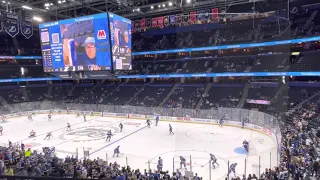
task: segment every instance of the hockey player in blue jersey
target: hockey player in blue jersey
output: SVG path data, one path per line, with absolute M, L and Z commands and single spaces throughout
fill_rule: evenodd
M 249 141 L 248 143 L 245 139 L 243 142 L 243 146 L 248 153 L 249 151 Z
M 111 130 L 109 130 L 107 134 L 106 142 L 107 141 L 109 141 L 110 142 L 112 134 Z
M 157 167 L 158 171 L 161 172 L 163 167 L 163 161 L 160 156 L 158 160 Z
M 186 170 L 186 159 L 182 156 L 180 156 L 180 169 L 182 169 L 182 164 Z
M 216 155 L 210 154 L 210 160 L 212 161 L 211 164 L 212 162 L 212 167 L 215 168 L 215 164 L 217 164 L 219 167 L 219 164 L 217 162 L 217 158 L 214 156 Z
M 118 147 L 114 149 L 114 151 L 113 158 L 116 154 L 118 158 L 119 155 L 120 153 L 119 147 L 120 149 L 120 146 L 116 146 Z
M 170 134 L 174 134 L 172 128 L 172 127 L 169 123 L 169 132 Z
M 230 165 L 229 172 L 228 174 L 229 176 L 231 172 L 233 172 L 235 177 L 236 176 L 236 172 L 235 169 L 237 165 L 237 163 L 234 163 Z
M 121 123 L 119 124 L 120 132 L 122 132 L 123 126 L 123 124 Z
M 148 118 L 146 122 L 148 127 L 149 129 L 150 127 L 151 122 Z
M 155 126 L 157 126 L 160 118 L 158 117 L 160 116 L 156 116 L 156 122 Z

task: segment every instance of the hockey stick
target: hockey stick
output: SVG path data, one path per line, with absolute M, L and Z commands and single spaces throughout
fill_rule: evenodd
M 202 167 L 206 166 L 209 162 L 208 162 L 205 164 L 200 166 Z

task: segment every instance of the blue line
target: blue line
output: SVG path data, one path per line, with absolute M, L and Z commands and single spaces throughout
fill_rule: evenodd
M 149 126 L 145 126 L 141 128 L 123 137 L 107 145 L 102 147 L 97 150 L 96 150 L 89 154 L 89 156 L 98 152 L 102 150 L 107 147 L 108 147 L 113 144 L 118 142 L 128 137 L 129 136 L 130 136 L 142 130 L 147 127 Z M 79 159 L 81 159 L 85 158 L 83 157 L 81 158 Z M 152 122 L 151 124 L 153 124 Z

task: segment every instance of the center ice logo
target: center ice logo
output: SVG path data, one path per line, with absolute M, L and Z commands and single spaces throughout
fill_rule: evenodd
M 104 139 L 107 137 L 106 135 L 109 130 L 111 130 L 113 134 L 114 133 L 118 132 L 117 128 L 106 126 L 108 127 L 94 126 L 89 126 L 85 127 L 81 127 L 76 129 L 74 129 L 72 131 L 64 133 L 60 135 L 59 136 L 60 139 L 68 140 L 72 140 L 72 142 L 76 142 L 95 141 Z

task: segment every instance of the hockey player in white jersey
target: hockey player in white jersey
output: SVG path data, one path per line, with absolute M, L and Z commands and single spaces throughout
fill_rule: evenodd
M 78 118 L 80 116 L 80 112 L 81 111 L 77 110 L 76 115 Z
M 2 122 L 6 122 L 7 120 L 6 116 L 2 115 L 1 120 Z
M 33 129 L 30 133 L 29 138 L 35 137 L 36 135 L 36 133 Z
M 147 119 L 146 123 L 148 127 L 149 129 L 150 127 L 151 121 L 148 119 Z
M 118 155 L 119 157 L 120 152 L 119 148 L 121 147 L 119 146 L 117 146 L 114 150 L 113 158 L 116 154 L 118 158 Z
M 121 123 L 119 124 L 120 132 L 122 132 L 123 128 L 123 124 Z
M 70 123 L 67 123 L 67 127 L 66 131 L 71 131 L 71 127 Z
M 217 159 L 214 154 L 210 154 L 210 158 L 212 165 L 213 168 L 215 168 L 215 164 L 219 166 L 218 162 L 217 164 Z
M 32 114 L 29 114 L 28 116 L 28 120 L 30 121 L 34 121 L 33 120 Z
M 52 133 L 50 132 L 49 132 L 44 139 L 44 140 L 49 139 L 52 137 Z
M 110 129 L 107 134 L 106 142 L 107 141 L 109 141 L 110 143 L 112 135 L 112 133 Z
M 48 114 L 48 121 L 52 121 L 52 115 L 50 114 Z
M 157 165 L 157 168 L 158 172 L 161 172 L 163 167 L 163 159 L 162 161 L 161 157 L 159 157 Z
M 86 114 L 84 113 L 83 115 L 84 121 L 85 123 L 87 119 L 86 118 Z
M 183 165 L 185 169 L 187 169 L 186 166 L 186 159 L 182 156 L 180 156 L 180 168 L 181 170 Z

